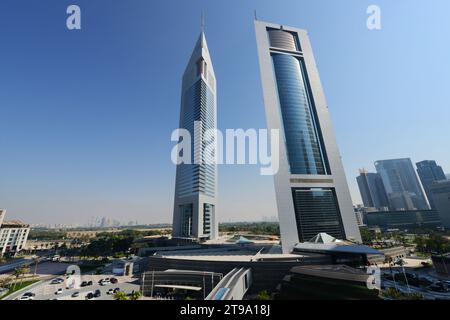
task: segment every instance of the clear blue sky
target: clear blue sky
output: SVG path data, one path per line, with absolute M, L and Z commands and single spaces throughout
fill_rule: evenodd
M 124 221 L 133 220 L 150 223 L 171 221 L 175 168 L 170 159 L 170 134 L 178 125 L 181 77 L 199 33 L 201 9 L 206 13 L 206 34 L 218 82 L 218 128 L 262 128 L 266 126 L 253 26 L 253 9 L 257 10 L 259 19 L 308 29 L 325 91 L 354 202 L 360 201 L 355 179 L 359 167 L 372 169 L 374 160 L 398 157 L 411 157 L 414 162 L 433 158 L 450 173 L 450 106 L 450 41 L 449 1 L 377 0 L 306 1 L 224 0 L 205 1 L 93 0 L 47 0 L 43 1 L 1 0 L 0 6 L 0 207 L 7 208 L 9 218 L 17 218 L 33 223 L 83 223 L 93 216 L 106 216 Z M 257 166 L 220 166 L 220 220 L 256 220 L 275 215 L 275 197 L 272 177 L 261 177 Z M 68 4 L 78 4 L 82 11 L 82 31 L 67 31 L 65 24 Z M 369 4 L 378 4 L 382 11 L 382 31 L 369 31 L 366 27 L 366 9 Z

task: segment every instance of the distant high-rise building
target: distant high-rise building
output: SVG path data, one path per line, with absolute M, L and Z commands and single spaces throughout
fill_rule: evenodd
M 305 30 L 255 20 L 256 35 L 263 92 L 266 114 L 269 129 L 279 130 L 281 142 L 279 148 L 279 169 L 274 178 L 283 252 L 290 252 L 296 243 L 308 241 L 319 233 L 327 233 L 338 239 L 348 239 L 361 240 L 345 175 L 338 148 L 333 131 L 331 121 L 309 39 Z
M 365 207 L 382 208 L 389 207 L 389 204 L 386 192 L 381 178 L 379 174 L 375 173 L 371 173 L 366 170 L 362 169 L 360 171 L 360 175 L 356 178 L 363 202 Z
M 380 160 L 375 162 L 375 167 L 383 182 L 388 198 L 391 210 L 425 210 L 429 209 L 425 196 L 411 161 L 408 157 L 402 159 Z
M 4 218 L 6 214 L 6 209 L 0 209 L 0 258 L 4 255 L 13 256 L 21 250 L 25 249 L 28 236 L 30 230 L 30 226 L 19 221 L 5 221 Z
M 218 222 L 216 218 L 217 210 L 217 166 L 213 161 L 211 153 L 206 151 L 206 139 L 201 138 L 205 135 L 206 130 L 217 128 L 216 89 L 216 79 L 205 36 L 202 31 L 183 75 L 180 120 L 180 128 L 188 130 L 192 139 L 198 142 L 198 147 L 191 147 L 191 151 L 193 164 L 182 163 L 177 166 L 173 219 L 173 236 L 179 238 L 208 239 L 214 239 L 218 237 Z M 208 143 L 208 150 L 215 152 L 215 145 Z
M 438 211 L 442 224 L 446 229 L 450 229 L 450 180 L 445 180 L 437 182 L 430 185 L 430 192 L 437 211 Z
M 443 170 L 441 166 L 438 166 L 436 162 L 432 160 L 427 160 L 416 163 L 417 171 L 428 199 L 429 203 L 432 208 L 436 208 L 435 207 L 432 195 L 430 191 L 430 186 L 435 182 L 439 181 L 446 180 L 446 177 Z

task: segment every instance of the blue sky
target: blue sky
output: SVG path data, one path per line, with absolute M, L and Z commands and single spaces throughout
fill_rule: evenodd
M 410 156 L 414 162 L 433 158 L 450 173 L 449 124 L 450 44 L 447 40 L 450 26 L 448 1 L 388 0 L 296 1 L 236 0 L 197 1 L 49 0 L 41 1 L 3 0 L 0 4 L 0 207 L 7 208 L 9 218 L 17 218 L 33 223 L 85 223 L 93 216 L 106 216 L 124 221 L 133 220 L 148 223 L 171 222 L 175 169 L 170 160 L 170 134 L 178 125 L 181 77 L 200 30 L 200 11 L 206 14 L 206 34 L 218 82 L 218 128 L 266 128 L 253 25 L 253 10 L 257 9 L 258 19 L 308 29 L 331 114 L 354 202 L 361 202 L 354 177 L 361 166 L 373 170 L 374 160 Z M 260 176 L 258 166 L 221 166 L 219 170 L 220 220 L 256 220 L 276 214 L 273 178 Z M 82 31 L 69 31 L 66 27 L 66 7 L 71 4 L 80 5 L 82 12 Z M 366 8 L 371 4 L 380 5 L 382 17 L 382 31 L 369 31 L 366 27 Z

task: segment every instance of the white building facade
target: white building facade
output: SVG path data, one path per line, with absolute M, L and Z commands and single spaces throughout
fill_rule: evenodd
M 289 253 L 297 243 L 308 241 L 319 233 L 327 233 L 338 239 L 347 239 L 360 242 L 361 238 L 355 215 L 345 174 L 333 130 L 326 100 L 324 94 L 307 32 L 304 30 L 261 21 L 255 21 L 256 36 L 265 110 L 269 129 L 278 129 L 280 133 L 279 156 L 279 171 L 274 176 L 275 188 L 283 251 Z
M 7 255 L 14 255 L 20 251 L 25 248 L 28 235 L 30 230 L 30 226 L 17 221 L 3 221 L 6 214 L 6 210 L 0 208 L 0 256 Z

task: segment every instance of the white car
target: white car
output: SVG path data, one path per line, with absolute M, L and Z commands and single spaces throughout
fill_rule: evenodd
M 60 278 L 55 278 L 57 279 L 53 279 L 51 282 L 51 284 L 60 284 L 64 282 L 64 279 Z
M 111 284 L 110 280 L 105 280 L 107 279 L 103 280 L 100 282 L 101 287 L 102 286 L 109 285 Z
M 114 289 L 110 288 L 112 289 L 109 289 L 106 293 L 107 295 L 111 295 L 114 294 Z
M 55 295 L 58 295 L 63 293 L 63 289 L 61 288 L 59 288 L 59 290 L 58 288 L 56 292 L 55 290 Z
M 23 296 L 18 299 L 20 300 L 34 300 L 34 297 L 32 296 Z

